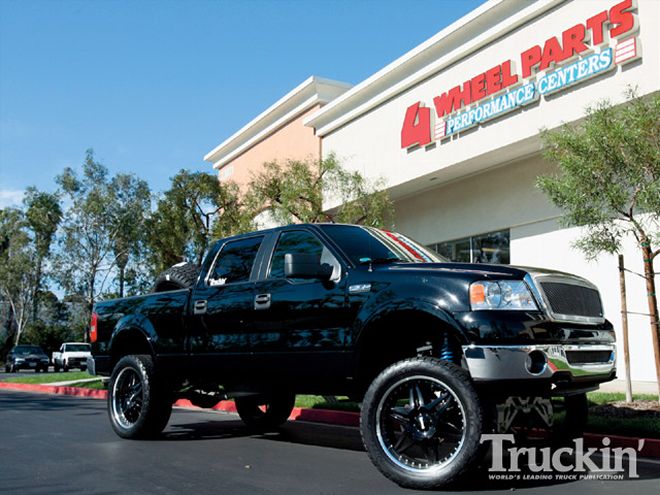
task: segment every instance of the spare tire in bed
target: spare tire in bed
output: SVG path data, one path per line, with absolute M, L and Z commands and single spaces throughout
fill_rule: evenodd
M 162 292 L 183 289 L 191 287 L 197 280 L 199 273 L 199 267 L 193 263 L 187 262 L 183 262 L 172 266 L 159 275 L 156 280 L 154 286 L 154 292 Z

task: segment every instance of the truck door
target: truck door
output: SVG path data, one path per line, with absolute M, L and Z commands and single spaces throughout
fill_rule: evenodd
M 253 274 L 255 261 L 264 238 L 262 234 L 227 241 L 218 251 L 208 273 L 201 277 L 191 297 L 191 320 L 189 340 L 189 346 L 194 366 L 205 372 L 220 373 L 234 367 L 233 362 L 246 361 L 239 355 L 248 352 L 248 333 L 251 326 L 250 319 L 254 302 L 254 287 Z
M 274 375 L 299 374 L 302 370 L 307 376 L 323 375 L 327 369 L 338 373 L 346 356 L 348 329 L 352 323 L 346 300 L 346 271 L 330 248 L 313 232 L 302 228 L 282 231 L 276 241 L 270 261 L 262 272 L 262 277 L 255 283 L 255 295 L 252 312 L 254 325 L 250 335 L 250 345 L 256 365 L 261 369 L 266 369 Z M 303 253 L 318 255 L 322 262 L 334 267 L 331 281 L 290 279 L 284 277 L 284 256 L 288 253 Z

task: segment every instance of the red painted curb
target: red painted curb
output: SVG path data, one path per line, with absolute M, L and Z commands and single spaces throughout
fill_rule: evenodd
M 0 389 L 23 391 L 61 395 L 67 395 L 103 399 L 107 399 L 107 391 L 105 390 L 90 389 L 67 386 L 57 386 L 37 384 L 28 384 L 4 382 L 0 382 Z
M 584 446 L 601 448 L 604 446 L 603 439 L 607 437 L 610 442 L 608 446 L 611 448 L 632 448 L 640 457 L 660 458 L 660 439 L 652 439 L 632 437 L 627 437 L 615 435 L 610 435 L 591 433 L 584 433 Z M 641 449 L 638 448 L 642 445 Z
M 609 448 L 633 448 L 641 457 L 654 458 L 660 458 L 660 439 L 648 439 L 591 433 L 584 433 L 584 444 L 588 447 L 604 447 L 603 439 L 607 437 L 610 441 Z M 295 407 L 288 420 L 305 421 L 355 427 L 359 426 L 359 413 L 346 411 L 338 411 L 321 409 L 301 408 Z M 4 382 L 0 382 L 0 389 L 63 395 L 68 395 L 100 399 L 107 399 L 107 391 L 66 386 L 54 386 L 35 384 L 27 384 Z M 236 412 L 234 401 L 222 401 L 212 408 L 217 411 L 232 413 Z M 191 408 L 197 408 L 188 399 L 180 399 L 174 405 L 178 407 Z M 641 441 L 642 448 L 638 452 Z

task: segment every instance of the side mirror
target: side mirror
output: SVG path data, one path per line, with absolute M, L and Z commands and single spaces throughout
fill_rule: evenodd
M 327 263 L 321 264 L 319 256 L 308 254 L 298 254 L 286 253 L 284 259 L 284 270 L 286 278 L 315 279 L 326 281 L 331 278 L 333 271 L 333 267 Z

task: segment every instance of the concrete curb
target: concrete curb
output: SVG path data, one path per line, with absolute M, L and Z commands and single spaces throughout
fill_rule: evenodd
M 610 441 L 608 447 L 613 448 L 633 448 L 642 457 L 660 459 L 660 439 L 648 439 L 591 433 L 584 433 L 584 444 L 588 447 L 603 447 L 603 439 L 607 437 Z M 322 423 L 353 427 L 359 426 L 359 413 L 355 412 L 305 408 L 295 407 L 288 420 Z M 88 389 L 68 386 L 58 386 L 35 384 L 26 384 L 6 382 L 0 382 L 0 389 L 61 395 L 65 395 L 101 399 L 107 399 L 107 390 Z M 213 407 L 213 410 L 230 413 L 236 413 L 235 404 L 231 401 L 223 401 Z M 174 403 L 175 407 L 196 408 L 188 399 L 181 399 Z

